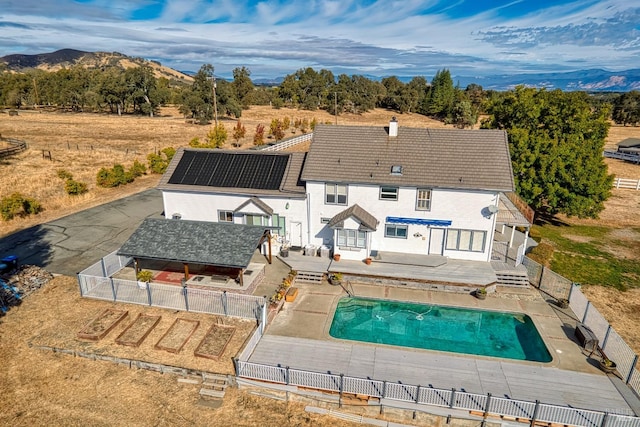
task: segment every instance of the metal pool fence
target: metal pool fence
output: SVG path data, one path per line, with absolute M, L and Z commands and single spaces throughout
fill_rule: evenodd
M 260 320 L 266 318 L 267 302 L 264 297 L 204 289 L 196 289 L 180 286 L 155 283 L 145 283 L 129 280 L 117 279 L 110 277 L 129 264 L 132 260 L 126 257 L 118 256 L 113 252 L 79 273 L 78 278 L 80 292 L 83 297 L 106 300 L 116 302 L 130 303 L 186 311 L 198 312 Z

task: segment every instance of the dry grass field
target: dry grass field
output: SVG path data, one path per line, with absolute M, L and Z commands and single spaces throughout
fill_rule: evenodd
M 90 302 L 79 298 L 74 279 L 61 277 L 29 297 L 22 306 L 11 310 L 0 324 L 0 424 L 5 425 L 262 425 L 302 426 L 309 425 L 336 425 L 335 420 L 318 418 L 305 413 L 302 406 L 265 399 L 231 390 L 222 408 L 216 411 L 196 405 L 198 388 L 176 383 L 175 377 L 144 371 L 131 370 L 104 362 L 98 362 L 32 349 L 26 344 L 56 323 L 56 314 Z M 0 135 L 27 141 L 30 149 L 16 156 L 0 160 L 0 198 L 16 191 L 41 201 L 45 210 L 39 215 L 0 223 L 0 237 L 15 231 L 155 186 L 160 176 L 147 175 L 126 186 L 113 189 L 96 188 L 95 180 L 98 169 L 120 163 L 127 167 L 136 159 L 146 163 L 146 155 L 167 146 L 184 147 L 194 137 L 204 138 L 210 127 L 187 123 L 175 108 L 169 107 L 153 118 L 141 117 L 23 111 L 17 117 L 0 113 Z M 640 309 L 640 289 L 622 292 L 609 288 L 591 287 L 584 291 L 627 341 L 640 353 L 640 332 L 637 327 L 637 314 Z M 627 231 L 640 228 L 640 191 L 615 190 L 599 220 L 564 219 L 570 224 L 601 224 Z M 241 119 L 247 130 L 247 135 L 240 148 L 250 148 L 256 124 L 261 123 L 268 129 L 271 119 L 289 117 L 292 121 L 298 118 L 334 123 L 335 118 L 323 111 L 314 112 L 253 106 Z M 445 127 L 440 123 L 418 115 L 399 114 L 379 109 L 362 115 L 338 116 L 338 124 L 385 125 L 396 114 L 400 126 Z M 76 180 L 88 183 L 89 193 L 72 198 L 64 193 L 64 182 L 56 176 L 59 169 L 66 169 Z M 640 166 L 607 159 L 610 172 L 622 178 L 640 179 Z M 640 128 L 613 126 L 606 144 L 611 148 L 627 137 L 640 137 Z M 229 136 L 236 120 L 224 119 Z M 51 160 L 43 158 L 43 150 L 51 155 Z

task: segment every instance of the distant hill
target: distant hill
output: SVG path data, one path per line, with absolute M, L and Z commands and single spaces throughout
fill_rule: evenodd
M 34 68 L 49 71 L 56 71 L 63 68 L 78 65 L 88 68 L 102 68 L 114 66 L 125 69 L 147 65 L 153 69 L 155 77 L 163 77 L 172 80 L 193 81 L 192 77 L 186 74 L 168 67 L 162 66 L 159 62 L 138 58 L 130 57 L 117 52 L 88 52 L 71 49 L 63 49 L 54 52 L 30 55 L 14 54 L 0 57 L 0 63 L 4 63 L 10 71 L 20 72 Z

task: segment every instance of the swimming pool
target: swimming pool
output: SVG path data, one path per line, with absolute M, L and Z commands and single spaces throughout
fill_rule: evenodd
M 357 298 L 343 298 L 338 302 L 329 333 L 334 338 L 450 352 L 540 362 L 550 362 L 552 358 L 530 317 L 525 314 L 492 311 L 384 300 Z

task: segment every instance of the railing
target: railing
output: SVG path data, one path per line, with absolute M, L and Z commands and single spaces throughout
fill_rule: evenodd
M 10 143 L 11 147 L 0 149 L 0 158 L 6 157 L 23 151 L 27 149 L 27 142 L 11 138 L 6 138 L 0 137 L 0 140 Z
M 290 138 L 282 141 L 276 144 L 266 147 L 261 151 L 278 151 L 286 149 L 298 144 L 309 141 L 313 138 L 313 133 L 304 134 L 299 136 Z
M 635 163 L 640 163 L 640 155 L 636 154 L 632 154 L 615 151 L 607 150 L 603 152 L 604 156 L 604 157 L 618 159 L 627 161 Z
M 634 351 L 622 338 L 580 290 L 580 286 L 561 276 L 525 256 L 523 263 L 526 267 L 530 283 L 555 299 L 569 299 L 569 305 L 576 317 L 577 321 L 582 323 L 592 330 L 599 342 L 600 346 L 609 359 L 616 363 L 617 370 L 625 381 L 636 394 L 640 395 L 640 374 L 637 368 L 638 356 Z
M 514 192 L 506 192 L 505 195 L 513 204 L 527 220 L 532 225 L 534 221 L 535 211 L 523 200 Z
M 323 373 L 247 362 L 242 360 L 236 360 L 236 373 L 238 377 L 332 392 L 365 395 L 376 398 L 408 402 L 425 405 L 445 407 L 480 412 L 486 415 L 493 415 L 513 417 L 531 420 L 531 426 L 537 421 L 567 425 L 594 427 L 613 427 L 617 426 L 640 427 L 640 418 L 628 415 L 589 410 L 542 403 L 538 401 L 532 402 L 493 396 L 469 393 L 453 389 L 449 390 L 370 379 L 346 376 L 341 374 Z
M 613 187 L 617 189 L 629 189 L 640 190 L 640 180 L 636 179 L 615 178 L 613 183 Z
M 206 313 L 253 319 L 259 322 L 264 318 L 263 312 L 266 302 L 264 298 L 255 296 L 205 289 L 195 289 L 187 287 L 149 282 L 145 283 L 129 280 L 112 278 L 111 276 L 130 263 L 130 258 L 118 256 L 114 252 L 77 274 L 81 296 L 85 297 L 110 301 L 152 306 L 177 310 Z

